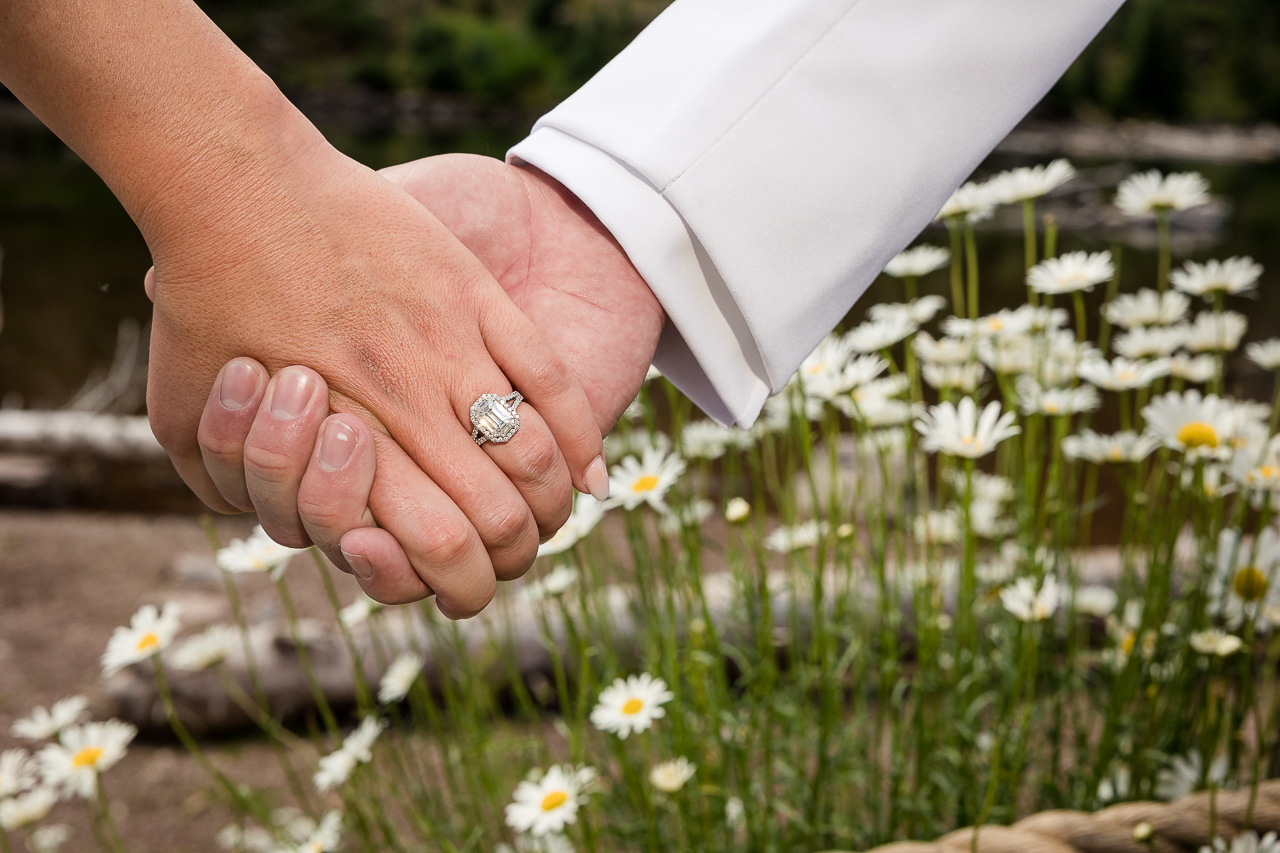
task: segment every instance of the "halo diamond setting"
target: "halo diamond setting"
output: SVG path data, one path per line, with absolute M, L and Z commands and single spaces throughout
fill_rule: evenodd
M 475 401 L 470 408 L 470 420 L 473 426 L 471 436 L 478 446 L 488 441 L 495 443 L 504 443 L 510 441 L 520 427 L 520 421 L 516 408 L 523 399 L 522 394 L 513 391 L 505 396 L 493 394 L 484 394 Z

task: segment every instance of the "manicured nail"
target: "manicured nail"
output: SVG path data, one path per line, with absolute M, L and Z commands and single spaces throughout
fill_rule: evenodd
M 590 494 L 598 501 L 603 502 L 609 497 L 609 478 L 603 456 L 597 456 L 587 467 L 584 476 L 585 483 Z
M 372 578 L 373 574 L 373 567 L 369 560 L 364 555 L 355 555 L 342 550 L 341 553 L 353 570 L 361 579 L 368 580 Z
M 233 411 L 240 409 L 250 402 L 256 393 L 258 381 L 257 373 L 249 363 L 241 360 L 232 360 L 224 370 L 219 392 L 219 399 L 225 409 Z
M 324 426 L 318 458 L 319 466 L 326 471 L 335 471 L 345 466 L 352 456 L 357 440 L 357 433 L 341 420 L 331 420 Z
M 311 376 L 301 370 L 286 370 L 278 377 L 271 403 L 271 413 L 277 420 L 290 420 L 297 417 L 306 407 L 314 391 L 315 383 Z

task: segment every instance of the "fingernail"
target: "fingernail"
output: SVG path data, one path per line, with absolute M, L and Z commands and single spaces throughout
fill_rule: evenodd
M 301 414 L 312 396 L 315 383 L 308 374 L 300 370 L 284 370 L 278 378 L 271 401 L 271 413 L 277 420 L 291 420 Z
M 335 471 L 345 466 L 351 457 L 357 440 L 357 435 L 348 425 L 339 420 L 331 420 L 324 427 L 318 458 L 319 466 L 326 471 Z
M 241 408 L 251 401 L 257 390 L 258 379 L 255 369 L 248 363 L 241 360 L 233 360 L 225 367 L 219 391 L 219 399 L 225 409 L 234 411 Z
M 609 478 L 603 456 L 597 456 L 587 467 L 584 476 L 585 483 L 590 494 L 598 501 L 603 502 L 609 497 Z
M 368 580 L 372 578 L 373 574 L 373 567 L 369 560 L 364 556 L 351 554 L 342 549 L 341 553 L 353 570 L 361 579 Z

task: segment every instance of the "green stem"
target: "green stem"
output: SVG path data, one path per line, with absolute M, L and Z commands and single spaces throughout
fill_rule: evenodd
M 970 320 L 976 320 L 979 315 L 978 308 L 978 296 L 979 274 L 976 241 L 972 225 L 966 217 L 964 224 L 964 234 L 966 268 L 968 283 L 968 300 L 967 307 Z
M 950 264 L 950 279 L 952 299 L 952 313 L 957 317 L 965 317 L 965 307 L 962 262 L 963 253 L 962 248 L 962 227 L 960 223 L 960 217 L 950 217 L 947 222 L 951 245 Z
M 315 674 L 305 643 L 301 635 L 297 612 L 285 580 L 282 576 L 274 581 L 282 603 L 300 665 L 329 734 L 335 739 L 335 743 L 341 740 L 336 718 Z

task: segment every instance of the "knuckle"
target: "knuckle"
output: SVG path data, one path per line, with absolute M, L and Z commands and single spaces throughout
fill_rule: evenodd
M 560 359 L 552 355 L 541 360 L 535 369 L 534 379 L 543 394 L 554 397 L 567 393 L 573 384 L 572 376 L 567 365 Z
M 305 532 L 294 527 L 276 522 L 268 518 L 262 518 L 261 522 L 264 530 L 273 541 L 286 547 L 297 548 L 304 548 L 310 546 L 312 542 Z
M 530 528 L 528 508 L 522 504 L 513 502 L 501 505 L 491 513 L 483 530 L 483 538 L 490 551 L 505 552 L 517 547 L 526 536 Z
M 445 522 L 425 530 L 415 544 L 416 556 L 432 565 L 453 566 L 464 560 L 473 547 L 472 533 L 461 523 Z
M 243 456 L 246 472 L 252 472 L 253 476 L 264 483 L 273 485 L 291 482 L 296 475 L 301 466 L 286 453 L 279 452 L 251 442 L 244 445 Z
M 552 484 L 560 473 L 562 467 L 560 450 L 550 435 L 539 434 L 521 448 L 519 478 L 525 482 L 536 487 L 544 487 Z
M 198 445 L 205 454 L 221 459 L 230 459 L 240 456 L 244 447 L 242 436 L 229 435 L 212 426 L 202 423 L 197 435 Z
M 347 516 L 345 508 L 321 496 L 304 489 L 298 493 L 297 503 L 298 513 L 306 526 L 328 533 L 341 535 Z

